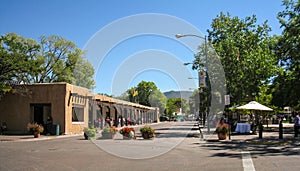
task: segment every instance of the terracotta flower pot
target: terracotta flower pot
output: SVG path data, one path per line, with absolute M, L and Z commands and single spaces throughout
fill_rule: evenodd
M 126 140 L 131 139 L 135 139 L 135 133 L 132 131 L 128 132 L 130 133 L 124 133 L 123 135 L 123 139 Z
M 227 137 L 228 136 L 224 133 L 218 133 L 218 136 L 219 140 L 225 140 Z
M 154 135 L 152 134 L 147 133 L 143 133 L 142 136 L 144 139 L 153 139 L 154 137 Z
M 40 138 L 40 133 L 38 132 L 34 132 L 34 138 Z

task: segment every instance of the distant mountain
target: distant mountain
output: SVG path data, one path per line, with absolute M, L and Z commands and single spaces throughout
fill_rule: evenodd
M 193 92 L 191 91 L 167 91 L 169 92 L 164 92 L 164 94 L 168 99 L 171 98 L 183 98 L 187 100 L 188 102 L 189 100 L 189 99 L 193 94 Z

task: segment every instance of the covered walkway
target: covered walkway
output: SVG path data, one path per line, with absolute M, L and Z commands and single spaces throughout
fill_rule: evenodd
M 148 123 L 157 122 L 159 117 L 159 109 L 154 107 L 150 107 L 146 106 L 117 99 L 101 95 L 93 95 L 92 99 L 89 100 L 90 104 L 89 121 L 89 126 L 101 127 L 102 129 L 105 124 L 109 124 L 105 121 L 110 121 L 110 124 L 118 127 L 119 126 L 129 125 L 142 124 Z

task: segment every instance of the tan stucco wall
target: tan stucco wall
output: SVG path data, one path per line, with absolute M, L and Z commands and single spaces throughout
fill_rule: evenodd
M 102 106 L 102 111 L 101 111 L 103 119 L 104 119 L 109 106 L 110 110 L 111 118 L 117 119 L 115 115 L 116 110 L 119 107 L 118 115 L 122 114 L 128 117 L 133 117 L 137 119 L 143 115 L 149 119 L 150 117 L 149 113 L 145 112 L 139 115 L 139 112 L 151 110 L 151 119 L 154 120 L 158 119 L 159 114 L 156 108 L 141 105 L 116 99 L 100 95 L 91 94 L 88 89 L 65 83 L 42 83 L 44 84 L 21 85 L 17 86 L 20 91 L 16 93 L 15 91 L 6 94 L 0 101 L 0 123 L 6 121 L 8 132 L 14 134 L 18 133 L 23 134 L 28 133 L 26 125 L 34 120 L 33 109 L 29 106 L 34 105 L 51 105 L 51 115 L 53 119 L 53 124 L 59 124 L 61 134 L 73 134 L 82 133 L 84 127 L 88 127 L 89 117 L 89 110 L 95 112 L 97 108 L 89 109 L 91 107 L 90 102 L 97 102 L 98 105 Z M 84 117 L 83 122 L 72 122 L 72 110 L 73 104 L 84 107 Z M 120 106 L 124 106 L 121 109 Z M 90 113 L 94 115 L 96 113 Z M 92 119 L 97 119 L 96 117 Z
M 18 95 L 10 94 L 6 94 L 0 101 L 0 122 L 6 122 L 7 126 L 9 130 L 17 131 L 21 133 L 23 133 L 27 132 L 27 124 L 30 120 L 30 107 L 26 97 Z
M 6 94 L 0 101 L 0 122 L 7 122 L 8 132 L 13 133 L 18 133 L 22 134 L 27 133 L 27 124 L 33 121 L 34 116 L 30 108 L 30 104 L 51 104 L 51 115 L 53 119 L 53 124 L 59 124 L 60 129 L 60 133 L 66 134 L 75 133 L 81 133 L 84 127 L 87 127 L 88 123 L 88 100 L 84 104 L 83 100 L 79 101 L 74 101 L 69 103 L 70 92 L 79 94 L 77 95 L 88 96 L 89 92 L 87 89 L 75 86 L 65 83 L 44 83 L 46 84 L 19 85 L 21 91 L 23 89 L 27 91 L 27 93 L 21 93 L 23 94 L 11 92 Z M 83 103 L 85 107 L 84 108 L 85 110 L 84 123 L 80 124 L 72 124 L 72 104 L 74 103 L 80 104 Z
M 65 123 L 66 129 L 65 133 L 67 134 L 80 133 L 83 131 L 84 127 L 88 127 L 88 122 L 89 104 L 88 106 L 89 102 L 88 96 L 91 96 L 89 90 L 84 88 L 75 86 L 68 84 L 66 88 L 66 99 L 65 104 L 66 108 Z M 84 122 L 82 123 L 72 123 L 72 110 L 73 104 L 81 105 L 84 106 Z M 70 97 L 70 93 L 76 93 L 76 95 Z
M 65 112 L 64 107 L 66 83 L 60 83 L 56 84 L 44 84 L 22 85 L 16 86 L 22 90 L 26 90 L 27 93 L 22 93 L 22 96 L 20 93 L 12 91 L 11 93 L 7 93 L 0 101 L 0 121 L 4 121 L 7 123 L 8 131 L 12 132 L 25 133 L 27 132 L 27 123 L 32 122 L 33 120 L 33 115 L 30 109 L 30 104 L 51 104 L 51 114 L 53 118 L 53 124 L 59 124 L 61 128 L 61 132 L 65 131 L 64 130 L 64 116 Z

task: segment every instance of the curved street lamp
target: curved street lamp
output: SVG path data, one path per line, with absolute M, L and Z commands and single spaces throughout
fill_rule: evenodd
M 205 37 L 193 34 L 176 34 L 175 36 L 176 38 L 189 37 L 196 37 L 204 40 L 204 46 L 205 50 L 204 48 L 205 62 L 205 66 L 206 70 L 208 69 L 207 64 L 207 57 L 208 59 L 207 54 L 207 38 L 208 37 L 204 36 Z M 185 63 L 183 64 L 185 65 L 194 64 L 192 63 L 187 62 Z
M 191 36 L 200 38 L 205 40 L 206 42 L 206 36 L 202 37 L 204 36 L 201 36 L 193 34 L 176 34 L 176 36 L 175 34 L 176 38 L 186 37 Z
M 196 37 L 204 40 L 204 45 L 205 51 L 204 49 L 205 59 L 205 63 L 206 73 L 205 73 L 207 76 L 207 69 L 208 71 L 207 62 L 207 38 L 208 37 L 204 36 L 205 37 L 193 34 L 176 34 L 175 36 L 176 38 L 189 37 Z M 199 112 L 200 110 L 201 103 L 200 100 L 200 93 L 202 89 L 202 87 L 200 83 L 201 81 L 199 76 L 198 80 L 199 78 L 199 104 L 200 102 L 199 107 Z M 205 117 L 206 117 L 202 112 L 203 128 L 205 125 Z M 208 126 L 208 134 L 210 131 L 209 122 L 206 123 L 208 123 L 207 128 Z M 194 64 L 192 63 L 187 62 L 185 63 L 183 64 L 185 65 Z M 205 83 L 204 84 L 205 86 Z

